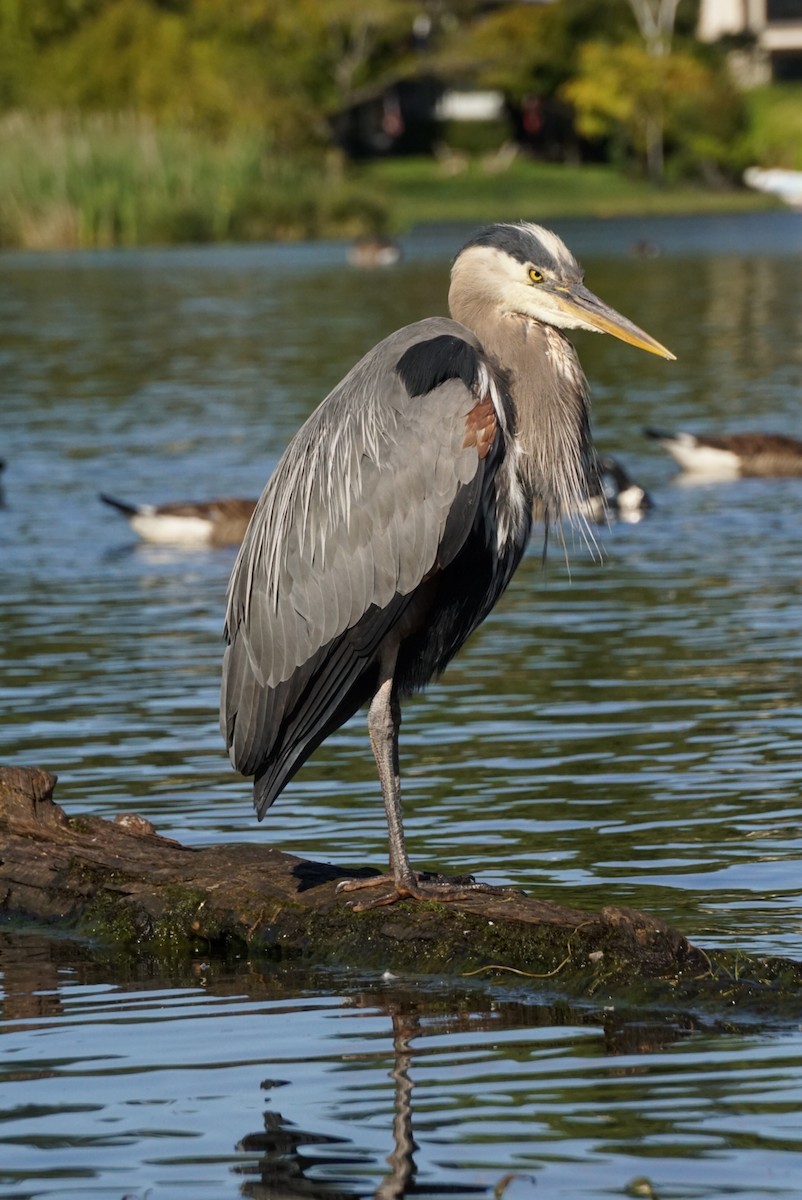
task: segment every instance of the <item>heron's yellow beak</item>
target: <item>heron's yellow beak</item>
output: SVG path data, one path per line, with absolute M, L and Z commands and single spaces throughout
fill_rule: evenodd
M 567 288 L 555 288 L 553 293 L 560 307 L 568 317 L 583 327 L 610 334 L 619 339 L 643 350 L 673 361 L 677 357 L 655 339 L 628 319 L 606 304 L 581 284 L 574 284 Z

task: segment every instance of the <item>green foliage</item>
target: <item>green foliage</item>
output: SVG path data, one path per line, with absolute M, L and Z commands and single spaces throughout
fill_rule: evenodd
M 191 117 L 196 95 L 214 81 L 203 78 L 194 44 L 180 15 L 158 9 L 142 0 L 118 0 L 104 8 L 63 42 L 59 42 L 41 54 L 38 90 L 44 101 L 67 107 L 112 111 L 133 110 L 151 114 L 162 121 Z M 205 103 L 207 108 L 220 101 L 215 97 Z
M 749 126 L 742 143 L 742 155 L 747 165 L 751 163 L 764 167 L 777 167 L 802 171 L 802 85 L 784 84 L 756 89 L 746 96 L 749 113 Z
M 482 6 L 478 13 L 443 41 L 433 57 L 433 64 L 438 71 L 452 78 L 475 80 L 480 86 L 499 89 L 516 102 L 527 94 L 551 95 L 574 74 L 581 43 L 592 37 L 602 36 L 614 41 L 631 35 L 634 25 L 626 0 L 559 0 L 559 3 L 541 5 L 512 3 L 497 7 Z
M 576 76 L 562 87 L 562 95 L 574 108 L 578 130 L 590 139 L 609 139 L 623 147 L 626 154 L 645 166 L 657 140 L 670 146 L 674 157 L 674 173 L 709 175 L 712 171 L 738 168 L 735 143 L 743 125 L 744 111 L 740 97 L 724 75 L 687 50 L 656 56 L 639 43 L 631 41 L 611 45 L 596 40 L 582 45 Z
M 0 0 L 0 109 L 10 107 L 23 101 L 26 97 L 30 75 L 34 61 L 34 47 L 25 17 L 24 0 Z
M 214 141 L 186 127 L 158 126 L 146 118 L 128 115 L 11 114 L 0 122 L 0 245 L 42 248 L 72 246 L 96 247 L 168 242 L 350 236 L 383 228 L 387 218 L 384 202 L 369 185 L 356 185 L 337 166 L 322 159 L 287 158 L 265 148 L 264 140 L 251 131 L 242 131 Z
M 162 123 L 184 122 L 217 134 L 251 124 L 272 137 L 275 145 L 299 147 L 328 141 L 328 118 L 362 94 L 370 93 L 398 75 L 410 32 L 411 18 L 408 0 L 374 0 L 368 7 L 353 0 L 253 0 L 233 5 L 227 0 L 61 0 L 0 0 L 0 31 L 6 51 L 0 50 L 0 107 L 34 106 L 40 110 L 124 111 L 145 114 Z

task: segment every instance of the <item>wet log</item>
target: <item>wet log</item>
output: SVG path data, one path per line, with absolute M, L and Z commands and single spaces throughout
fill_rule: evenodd
M 642 912 L 610 906 L 593 913 L 516 893 L 505 896 L 478 893 L 449 904 L 411 901 L 358 912 L 336 885 L 343 878 L 374 874 L 368 867 L 345 868 L 309 861 L 263 845 L 233 844 L 194 848 L 159 835 L 148 821 L 131 813 L 110 820 L 84 815 L 69 817 L 53 799 L 56 777 L 41 769 L 0 768 L 0 911 L 8 921 L 18 918 L 64 927 L 108 945 L 187 951 L 241 943 L 254 952 L 391 971 L 505 974 L 531 986 L 599 998 L 621 993 L 679 998 L 769 1005 L 791 998 L 798 1016 L 802 964 L 785 959 L 752 959 L 698 948 L 663 922 Z

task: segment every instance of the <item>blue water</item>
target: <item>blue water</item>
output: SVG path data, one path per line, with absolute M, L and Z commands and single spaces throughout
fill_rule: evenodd
M 555 543 L 543 568 L 538 537 L 505 599 L 438 684 L 404 711 L 402 767 L 409 847 L 416 864 L 475 873 L 582 907 L 627 903 L 664 917 L 701 945 L 802 958 L 800 479 L 686 485 L 641 426 L 802 433 L 802 219 L 791 213 L 736 218 L 561 224 L 560 231 L 584 261 L 588 285 L 668 345 L 679 358 L 670 365 L 603 337 L 575 337 L 592 388 L 596 437 L 651 492 L 656 508 L 644 522 L 599 529 L 597 553 L 568 535 L 568 565 Z M 0 1197 L 193 1197 L 441 1194 L 592 1197 L 653 1192 L 660 1197 L 796 1196 L 802 1193 L 800 1029 L 786 1018 L 691 1013 L 627 1011 L 615 997 L 568 1005 L 553 984 L 396 977 L 363 973 L 209 956 L 190 963 L 114 959 L 68 940 L 0 928 L 3 1010 L 0 1046 Z M 142 812 L 164 833 L 191 844 L 255 840 L 327 861 L 381 864 L 386 854 L 383 814 L 361 714 L 321 748 L 259 826 L 250 812 L 249 785 L 231 772 L 216 729 L 223 599 L 234 553 L 146 547 L 96 497 L 103 490 L 135 502 L 257 494 L 294 429 L 363 351 L 399 324 L 445 309 L 447 266 L 463 232 L 425 229 L 405 240 L 401 267 L 372 273 L 348 268 L 341 244 L 6 257 L 0 263 L 0 456 L 8 460 L 0 522 L 0 760 L 58 773 L 57 799 L 70 812 Z M 638 242 L 660 251 L 646 260 L 631 253 Z

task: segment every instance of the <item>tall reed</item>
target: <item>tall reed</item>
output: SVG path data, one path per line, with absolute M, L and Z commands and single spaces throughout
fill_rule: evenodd
M 369 185 L 350 182 L 340 163 L 324 156 L 297 158 L 273 154 L 257 131 L 238 130 L 216 139 L 189 128 L 156 126 L 152 121 L 132 114 L 35 114 L 19 111 L 0 118 L 0 246 L 32 248 L 132 246 L 142 244 L 231 240 L 348 236 L 381 229 L 387 216 L 383 200 Z

